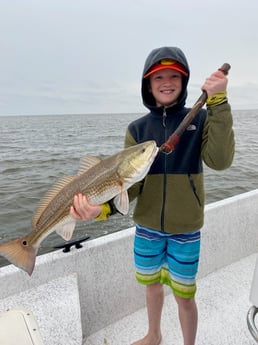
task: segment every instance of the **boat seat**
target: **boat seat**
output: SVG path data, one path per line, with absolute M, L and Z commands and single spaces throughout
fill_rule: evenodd
M 3 345 L 44 345 L 43 340 L 41 336 L 37 322 L 32 313 L 32 312 L 25 310 L 10 310 L 0 313 L 0 344 Z

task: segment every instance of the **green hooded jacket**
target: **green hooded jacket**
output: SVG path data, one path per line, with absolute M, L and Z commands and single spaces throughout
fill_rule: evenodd
M 226 101 L 222 104 L 202 109 L 181 137 L 174 151 L 169 155 L 159 152 L 147 175 L 141 182 L 137 183 L 129 189 L 129 200 L 137 199 L 133 217 L 135 222 L 143 226 L 168 233 L 181 233 L 195 231 L 203 227 L 205 198 L 203 175 L 203 160 L 208 167 L 217 170 L 227 169 L 232 164 L 234 153 L 234 135 L 232 127 L 232 116 L 230 106 Z M 187 86 L 190 72 L 186 58 L 181 50 L 175 47 L 162 47 L 152 51 L 147 58 L 143 71 L 141 88 L 143 103 L 149 110 L 148 114 L 130 123 L 126 131 L 125 142 L 126 147 L 149 140 L 155 140 L 158 146 L 162 145 L 174 131 L 190 109 L 184 107 L 187 95 Z M 183 76 L 182 85 L 182 91 L 176 103 L 170 107 L 157 107 L 154 99 L 148 88 L 148 80 L 143 78 L 147 71 L 155 64 L 165 58 L 175 60 L 183 65 L 188 72 L 188 77 Z

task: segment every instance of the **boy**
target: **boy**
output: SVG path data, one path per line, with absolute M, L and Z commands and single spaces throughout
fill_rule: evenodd
M 226 93 L 227 79 L 221 71 L 215 71 L 205 82 L 202 88 L 208 93 L 207 110 L 202 109 L 184 133 L 172 154 L 167 155 L 161 152 L 157 156 L 144 180 L 132 186 L 129 192 L 130 201 L 137 197 L 137 202 L 134 212 L 136 227 L 134 250 L 136 277 L 139 282 L 146 285 L 146 298 L 148 317 L 148 331 L 145 337 L 133 343 L 132 345 L 157 345 L 161 343 L 161 314 L 164 300 L 163 283 L 170 286 L 177 302 L 179 318 L 185 345 L 194 345 L 197 331 L 197 307 L 195 302 L 196 280 L 200 250 L 200 230 L 203 225 L 205 200 L 204 199 L 203 171 L 202 160 L 211 168 L 219 170 L 228 168 L 232 164 L 234 153 L 234 135 L 232 127 L 232 116 Z M 143 71 L 141 92 L 144 105 L 149 109 L 149 113 L 131 123 L 126 132 L 125 147 L 149 140 L 155 140 L 158 146 L 162 145 L 175 130 L 189 110 L 185 106 L 190 71 L 184 53 L 177 47 L 162 47 L 153 50 L 147 57 Z M 70 213 L 77 219 L 86 220 L 94 218 L 105 219 L 115 211 L 111 202 L 104 205 L 93 206 L 88 203 L 86 196 L 79 195 L 74 197 L 74 203 Z

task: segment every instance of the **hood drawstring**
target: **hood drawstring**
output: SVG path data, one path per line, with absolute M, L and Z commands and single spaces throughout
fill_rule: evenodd
M 166 119 L 167 115 L 166 112 L 166 108 L 164 105 L 163 112 L 163 119 L 162 124 L 163 122 L 163 127 L 166 127 Z
M 167 114 L 166 109 L 173 106 L 177 104 L 177 102 L 175 102 L 171 104 L 166 106 L 164 104 L 163 109 L 163 127 L 166 127 L 166 122 Z

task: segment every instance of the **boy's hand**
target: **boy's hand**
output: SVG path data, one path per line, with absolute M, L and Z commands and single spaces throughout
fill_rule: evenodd
M 101 206 L 99 205 L 93 205 L 89 204 L 89 203 L 86 196 L 81 194 L 79 194 L 74 196 L 74 202 L 70 209 L 70 215 L 77 220 L 80 220 L 87 221 L 95 218 L 98 217 L 101 212 Z
M 206 91 L 209 97 L 217 93 L 226 91 L 228 79 L 227 78 L 223 72 L 218 70 L 219 71 L 214 72 L 211 76 L 206 79 L 204 85 L 202 86 L 202 90 Z

